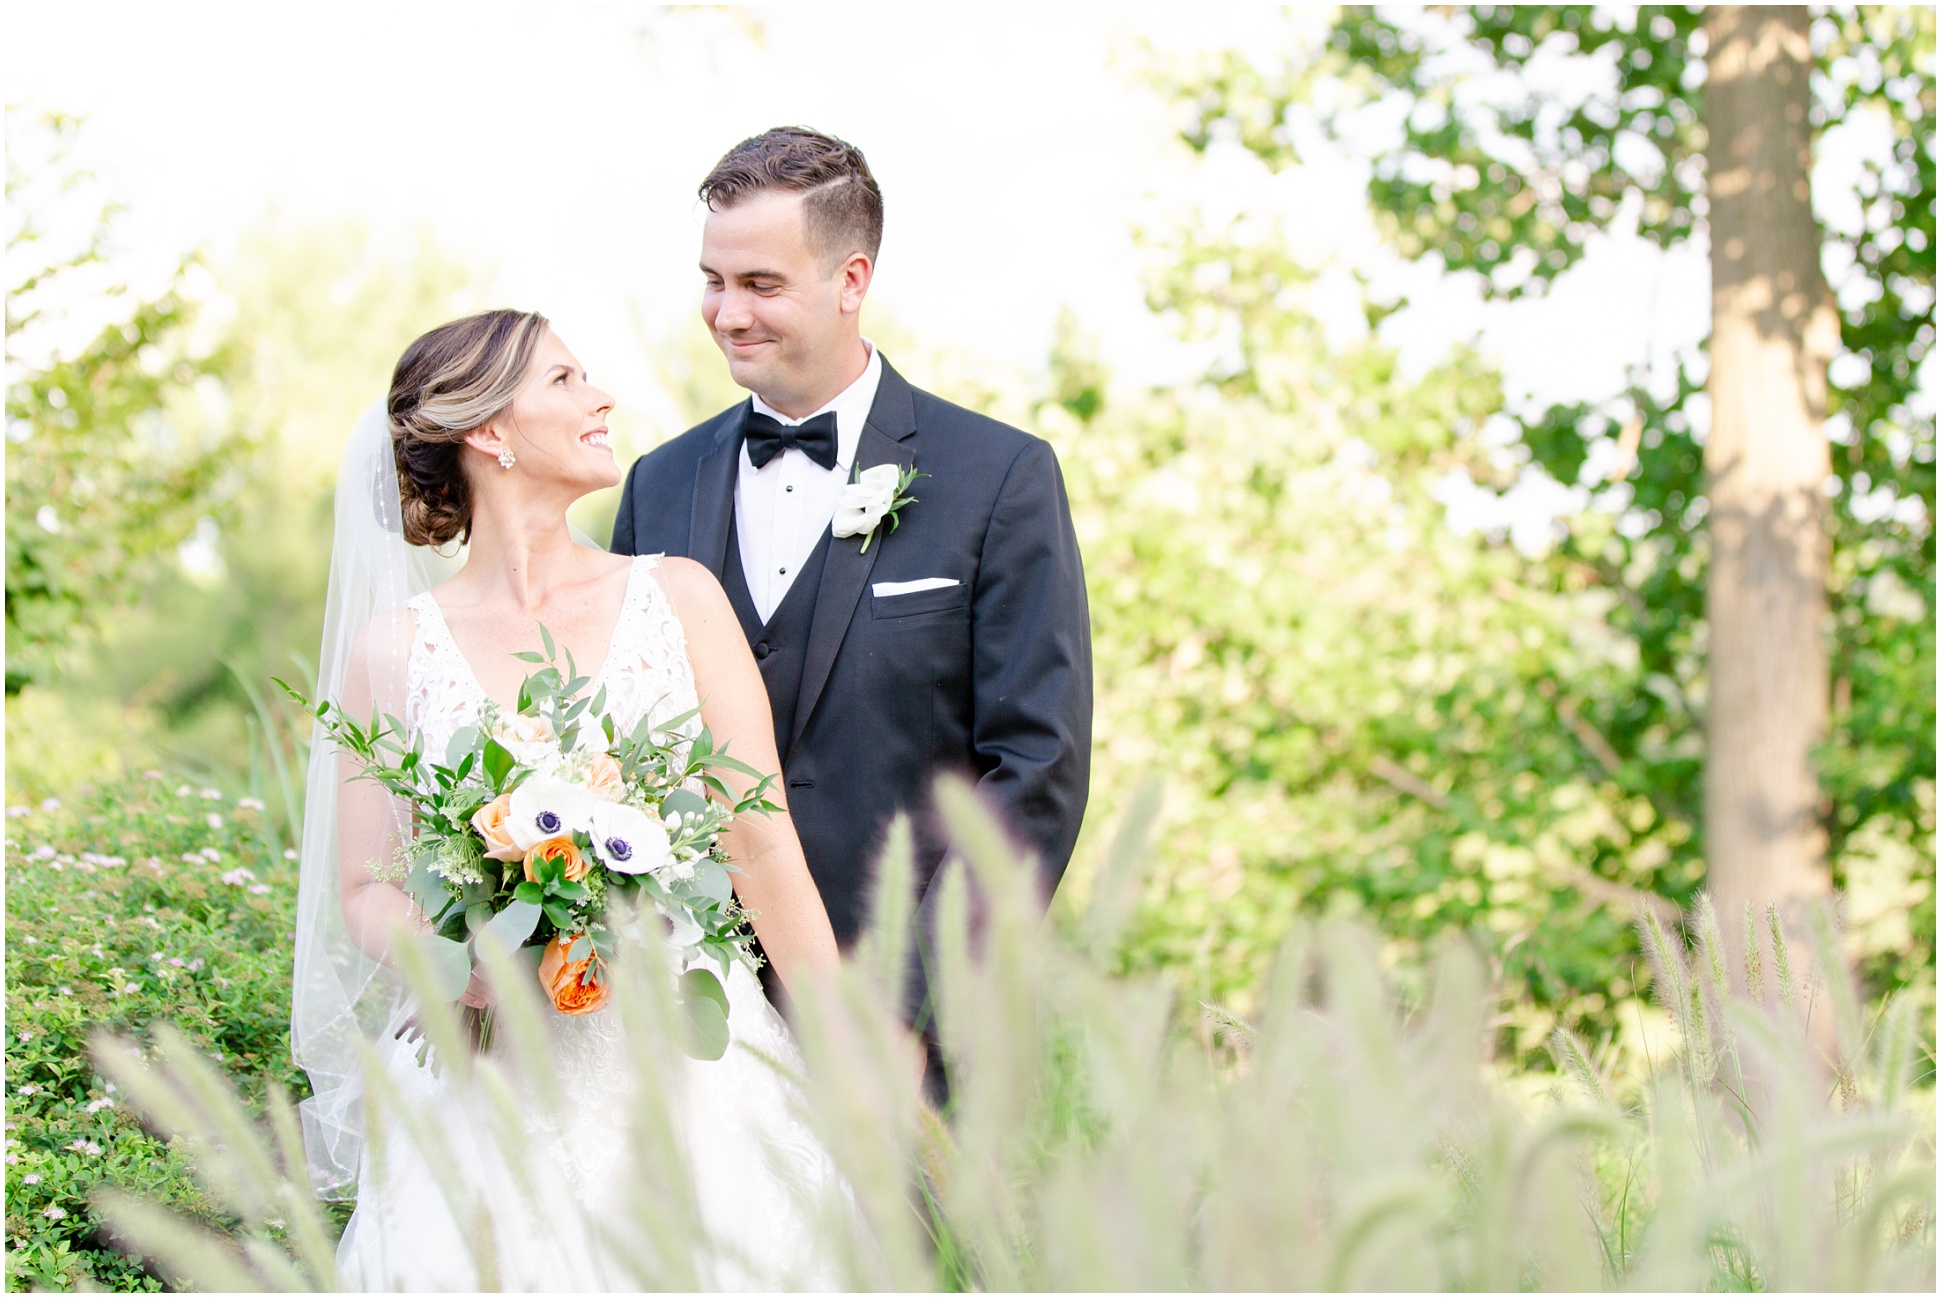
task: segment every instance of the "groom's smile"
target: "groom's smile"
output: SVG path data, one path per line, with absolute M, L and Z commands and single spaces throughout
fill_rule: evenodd
M 808 416 L 853 382 L 867 363 L 869 352 L 859 339 L 857 317 L 872 269 L 866 254 L 829 257 L 811 247 L 801 194 L 763 194 L 707 214 L 700 267 L 705 281 L 701 312 L 737 383 L 792 419 Z

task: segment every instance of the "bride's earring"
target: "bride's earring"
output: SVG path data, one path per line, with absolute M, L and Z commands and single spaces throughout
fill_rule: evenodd
M 500 468 L 508 470 L 512 468 L 516 462 L 516 457 L 509 446 L 501 449 L 497 457 Z

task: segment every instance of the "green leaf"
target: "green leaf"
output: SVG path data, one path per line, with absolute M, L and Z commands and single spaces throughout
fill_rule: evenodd
M 436 854 L 428 851 L 419 854 L 402 884 L 403 889 L 428 914 L 437 915 L 451 899 L 442 879 L 432 873 L 429 867 Z
M 683 1045 L 687 1054 L 696 1059 L 712 1061 L 723 1057 L 730 1043 L 730 1037 L 725 1006 L 725 993 L 720 992 L 720 983 L 707 970 L 692 970 L 682 978 L 683 990 L 690 992 L 681 1001 L 685 1030 Z M 716 994 L 710 994 L 696 985 L 690 986 L 690 980 L 699 978 L 712 985 Z
M 501 789 L 507 777 L 513 769 L 516 763 L 511 753 L 494 739 L 487 739 L 484 746 L 483 755 L 484 768 L 488 779 L 494 789 Z
M 543 623 L 539 623 L 539 628 L 545 652 L 546 659 L 550 660 L 556 656 L 556 646 L 550 632 Z
M 667 793 L 662 801 L 660 810 L 663 817 L 672 813 L 679 813 L 685 820 L 689 815 L 704 814 L 708 809 L 708 803 L 696 794 L 684 789 L 674 789 Z
M 464 944 L 437 936 L 418 934 L 410 938 L 429 966 L 432 979 L 432 987 L 425 989 L 438 1000 L 455 1001 L 463 993 L 470 980 L 471 964 L 470 955 Z
M 680 990 L 684 999 L 703 997 L 716 1003 L 725 1017 L 729 1011 L 729 1001 L 725 989 L 717 978 L 706 970 L 696 969 L 685 972 L 679 979 Z
M 542 655 L 532 651 L 521 651 L 510 655 L 518 660 L 537 664 L 545 661 Z
M 528 880 L 519 883 L 513 891 L 514 904 L 529 904 L 537 906 L 541 903 L 544 897 L 543 887 L 538 883 Z
M 518 949 L 530 938 L 542 915 L 542 907 L 533 901 L 517 899 L 517 889 L 514 899 L 479 932 L 477 940 L 496 942 L 509 951 Z M 533 886 L 529 884 L 520 884 L 521 889 Z
M 461 768 L 467 764 L 479 745 L 480 733 L 477 726 L 466 726 L 459 729 L 448 743 L 445 756 L 446 765 L 456 768 Z
M 575 939 L 569 948 L 566 959 L 571 962 L 589 958 L 593 953 L 595 947 L 587 934 L 581 933 Z
M 466 927 L 469 934 L 476 934 L 488 924 L 494 915 L 489 902 L 477 901 L 466 906 L 464 911 Z
M 712 900 L 718 904 L 725 904 L 732 895 L 732 882 L 727 871 L 720 863 L 710 859 L 697 862 L 696 873 L 690 885 L 693 891 Z

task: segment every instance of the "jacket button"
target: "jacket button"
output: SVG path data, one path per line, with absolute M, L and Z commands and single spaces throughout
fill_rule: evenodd
M 770 645 L 766 642 L 759 642 L 753 648 L 754 656 L 759 660 L 764 659 L 770 654 L 771 650 Z

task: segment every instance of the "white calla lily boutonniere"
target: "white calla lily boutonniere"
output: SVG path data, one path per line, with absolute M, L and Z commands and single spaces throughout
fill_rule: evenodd
M 832 535 L 838 538 L 861 536 L 863 540 L 859 553 L 866 553 L 883 519 L 888 517 L 892 532 L 899 526 L 899 511 L 905 506 L 916 502 L 916 498 L 904 494 L 917 478 L 930 476 L 893 464 L 879 464 L 866 469 L 857 468 L 839 500 L 832 523 Z

